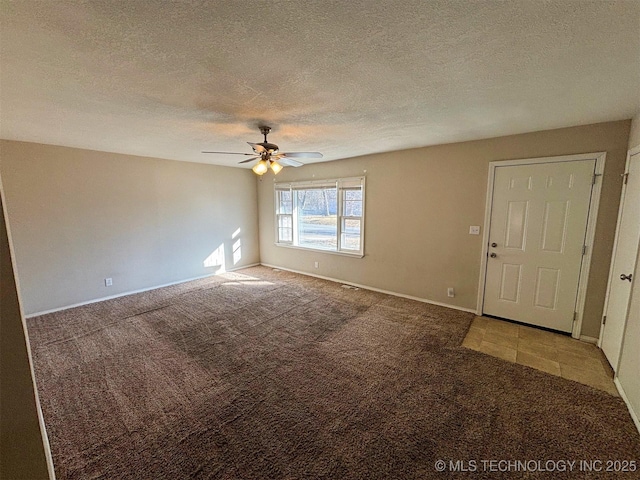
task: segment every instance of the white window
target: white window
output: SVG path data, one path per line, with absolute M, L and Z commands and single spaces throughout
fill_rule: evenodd
M 337 252 L 362 256 L 364 248 L 364 177 L 309 182 L 279 183 L 275 185 L 275 202 L 276 244 L 283 246 L 291 246 L 308 249 Z

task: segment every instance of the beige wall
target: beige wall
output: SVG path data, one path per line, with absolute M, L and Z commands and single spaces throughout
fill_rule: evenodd
M 278 175 L 278 181 L 331 178 L 362 175 L 365 169 L 367 180 L 365 257 L 361 259 L 274 246 L 273 177 L 266 175 L 259 184 L 261 262 L 329 277 L 466 308 L 476 309 L 482 237 L 468 235 L 469 225 L 483 225 L 488 168 L 490 161 L 606 151 L 607 156 L 582 333 L 595 338 L 599 332 L 621 187 L 620 175 L 623 171 L 630 127 L 630 121 L 614 122 L 387 153 L 311 165 L 296 169 L 288 168 Z M 456 288 L 456 298 L 447 298 L 447 286 Z M 319 261 L 319 269 L 313 268 L 314 261 Z
M 256 179 L 250 170 L 132 156 L 3 140 L 0 144 L 0 169 L 4 183 L 9 221 L 12 231 L 24 310 L 27 315 L 108 296 L 214 273 L 220 265 L 205 267 L 203 262 L 223 244 L 226 269 L 259 262 Z M 234 265 L 233 246 L 239 239 L 241 243 L 241 259 Z M 103 280 L 108 277 L 113 278 L 113 287 L 105 287 Z M 239 228 L 239 236 L 232 237 Z
M 633 117 L 632 122 L 631 129 L 629 139 L 629 149 L 640 146 L 640 111 Z
M 25 334 L 11 258 L 2 202 L 0 197 L 0 369 L 2 373 L 0 377 L 0 479 L 44 479 L 49 478 L 43 437 L 40 428 L 40 423 Z

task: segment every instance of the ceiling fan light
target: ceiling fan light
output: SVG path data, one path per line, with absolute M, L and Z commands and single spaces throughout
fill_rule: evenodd
M 275 160 L 271 162 L 270 167 L 276 176 L 284 167 L 276 161 Z
M 261 160 L 251 169 L 258 175 L 262 175 L 268 171 L 268 166 L 266 161 L 262 160 Z

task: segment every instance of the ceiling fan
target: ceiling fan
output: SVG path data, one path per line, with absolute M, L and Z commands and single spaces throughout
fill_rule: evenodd
M 228 154 L 251 156 L 253 157 L 239 162 L 240 164 L 250 162 L 259 159 L 259 162 L 251 169 L 258 175 L 262 175 L 267 172 L 269 168 L 276 174 L 280 172 L 284 166 L 298 167 L 305 164 L 293 159 L 298 158 L 323 158 L 322 154 L 318 152 L 280 152 L 278 145 L 267 142 L 267 136 L 272 128 L 268 126 L 260 126 L 260 131 L 264 137 L 264 142 L 258 143 L 247 142 L 252 148 L 254 153 L 223 152 L 215 151 L 204 151 L 201 153 Z

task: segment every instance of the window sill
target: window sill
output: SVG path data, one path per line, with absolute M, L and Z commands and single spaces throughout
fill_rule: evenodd
M 298 250 L 313 252 L 318 253 L 325 253 L 335 255 L 351 257 L 356 258 L 363 258 L 365 253 L 357 252 L 353 252 L 339 251 L 320 249 L 306 247 L 302 247 L 289 244 L 275 243 L 276 246 Z

